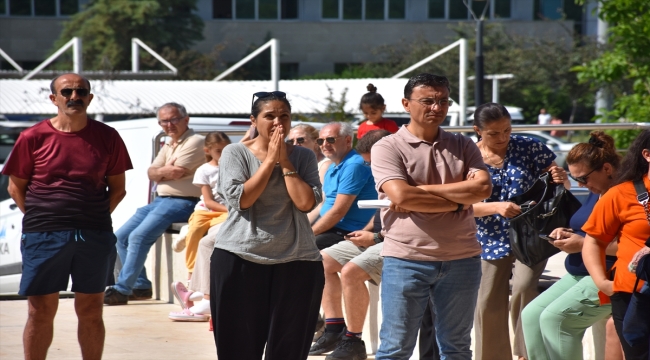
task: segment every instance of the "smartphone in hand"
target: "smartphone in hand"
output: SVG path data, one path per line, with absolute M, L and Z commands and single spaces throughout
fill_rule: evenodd
M 551 237 L 545 234 L 540 234 L 539 237 L 544 240 L 548 241 L 553 242 L 558 239 L 556 239 Z

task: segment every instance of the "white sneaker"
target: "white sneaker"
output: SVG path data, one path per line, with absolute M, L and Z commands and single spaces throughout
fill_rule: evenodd
M 205 299 L 204 299 L 197 303 L 193 306 L 189 308 L 189 311 L 195 314 L 209 315 L 211 314 L 210 305 L 210 301 Z
M 178 236 L 175 237 L 172 243 L 172 249 L 176 252 L 181 252 L 185 249 L 186 245 L 186 237 L 189 230 L 189 226 L 188 225 L 184 225 L 180 230 Z

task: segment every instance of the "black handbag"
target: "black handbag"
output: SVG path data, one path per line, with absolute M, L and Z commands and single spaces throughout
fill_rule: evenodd
M 549 172 L 541 175 L 525 193 L 511 198 L 511 201 L 521 206 L 522 213 L 510 220 L 509 235 L 511 250 L 516 259 L 527 266 L 531 267 L 547 259 L 560 251 L 560 250 L 538 235 L 542 234 L 547 235 L 558 227 L 568 227 L 571 216 L 582 206 L 581 202 L 561 184 L 554 184 Z

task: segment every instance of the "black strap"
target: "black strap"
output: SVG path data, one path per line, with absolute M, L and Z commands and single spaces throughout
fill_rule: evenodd
M 650 197 L 648 193 L 644 183 L 642 179 L 632 181 L 634 185 L 637 194 L 637 201 L 643 206 L 646 217 L 649 224 L 650 224 L 650 214 L 649 201 Z

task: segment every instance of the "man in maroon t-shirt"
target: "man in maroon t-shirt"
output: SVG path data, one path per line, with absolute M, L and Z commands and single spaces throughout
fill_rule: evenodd
M 44 359 L 53 338 L 53 321 L 57 311 L 59 291 L 67 290 L 68 278 L 72 277 L 72 290 L 75 294 L 75 308 L 78 318 L 78 337 L 83 359 L 100 359 L 103 351 L 105 332 L 102 316 L 103 296 L 108 269 L 108 257 L 115 247 L 116 239 L 112 230 L 111 213 L 125 196 L 125 171 L 133 168 L 125 145 L 115 129 L 87 117 L 86 110 L 93 97 L 88 80 L 76 74 L 64 74 L 52 80 L 50 100 L 58 109 L 58 114 L 22 132 L 2 172 L 10 177 L 8 191 L 24 215 L 21 248 L 23 263 L 19 294 L 28 297 L 28 318 L 24 333 L 24 346 L 25 358 Z

